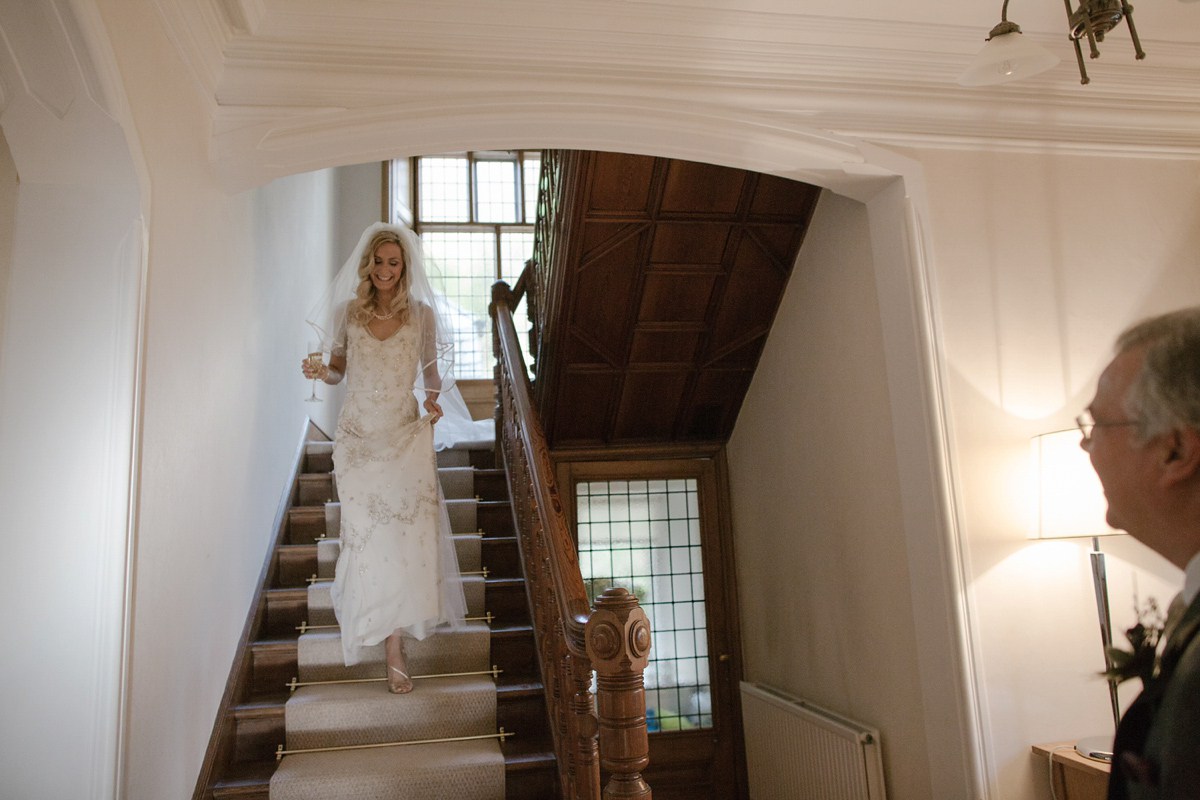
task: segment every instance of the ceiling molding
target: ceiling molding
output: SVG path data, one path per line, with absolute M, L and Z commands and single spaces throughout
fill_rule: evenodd
M 81 24 L 80 16 L 85 15 L 94 9 L 83 7 L 73 8 L 68 0 L 54 0 L 53 5 L 60 26 L 85 91 L 101 110 L 115 121 L 119 113 L 119 102 L 113 89 L 112 74 L 101 74 L 101 64 L 108 65 L 99 54 L 93 53 Z
M 265 0 L 218 0 L 220 9 L 224 16 L 227 24 L 236 33 L 256 33 L 260 23 L 267 10 Z
M 16 80 L 28 96 L 59 120 L 64 118 L 80 93 L 76 83 L 84 83 L 83 79 L 71 66 L 78 66 L 73 56 L 67 34 L 55 9 L 39 4 L 16 4 L 7 8 L 0 23 L 0 34 L 9 53 Z
M 469 129 L 486 113 L 501 127 L 520 129 L 511 114 L 532 113 L 551 127 L 575 128 L 567 114 L 611 121 L 626 113 L 647 113 L 646 126 L 707 123 L 728 131 L 763 125 L 892 144 L 1191 156 L 1200 151 L 1200 44 L 1143 38 L 1148 60 L 1135 62 L 1128 42 L 1114 35 L 1103 45 L 1102 58 L 1087 65 L 1093 83 L 1080 87 L 1072 49 L 1064 34 L 1025 33 L 1064 58 L 1060 67 L 1015 85 L 967 89 L 956 84 L 957 76 L 980 46 L 985 32 L 971 25 L 842 18 L 770 9 L 764 0 L 748 11 L 686 3 L 506 1 L 450 0 L 434 3 L 364 0 L 155 0 L 184 61 L 196 76 L 213 118 L 212 154 L 222 172 L 245 168 L 264 175 L 329 160 L 316 154 L 341 148 L 343 157 L 378 152 L 382 134 L 418 142 L 420 129 L 445 131 L 445 122 L 458 116 Z
M 1042 154 L 1160 159 L 1200 159 L 1200 142 L 1176 145 L 1151 143 L 1140 141 L 1136 143 L 1047 141 L 1043 139 L 1008 139 L 992 135 L 984 136 L 887 133 L 847 130 L 839 131 L 847 136 L 883 146 L 951 150 L 983 150 L 1000 153 Z
M 218 109 L 217 95 L 225 64 L 225 47 L 236 32 L 222 5 L 222 0 L 154 0 L 169 39 L 197 85 L 201 97 L 215 119 Z

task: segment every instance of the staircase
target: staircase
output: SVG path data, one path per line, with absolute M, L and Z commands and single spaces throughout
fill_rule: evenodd
M 492 469 L 493 451 L 448 450 L 438 454 L 439 474 L 447 501 L 468 603 L 468 622 L 464 630 L 435 633 L 421 642 L 406 640 L 409 667 L 416 679 L 411 695 L 388 693 L 382 643 L 359 665 L 344 667 L 329 591 L 339 550 L 337 537 L 340 515 L 332 469 L 331 442 L 308 442 L 305 447 L 293 500 L 267 578 L 253 640 L 249 643 L 241 701 L 232 707 L 232 741 L 225 769 L 217 768 L 210 789 L 197 797 L 289 800 L 382 797 L 431 798 L 558 798 L 558 781 L 504 470 Z M 370 748 L 293 753 L 298 750 L 446 739 L 462 740 Z

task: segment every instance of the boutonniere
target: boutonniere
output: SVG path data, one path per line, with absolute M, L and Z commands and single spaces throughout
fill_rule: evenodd
M 1148 598 L 1146 604 L 1139 608 L 1135 599 L 1134 609 L 1137 615 L 1137 623 L 1124 632 L 1130 646 L 1128 650 L 1115 646 L 1108 647 L 1106 651 L 1111 667 L 1101 675 L 1119 684 L 1134 677 L 1140 678 L 1145 687 L 1154 676 L 1158 666 L 1158 648 L 1167 619 L 1153 598 Z

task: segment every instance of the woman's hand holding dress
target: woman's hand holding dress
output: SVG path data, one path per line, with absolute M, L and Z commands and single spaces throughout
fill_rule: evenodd
M 433 416 L 430 424 L 436 424 L 438 420 L 443 416 L 443 411 L 440 405 L 431 397 L 427 397 L 423 403 L 423 408 Z

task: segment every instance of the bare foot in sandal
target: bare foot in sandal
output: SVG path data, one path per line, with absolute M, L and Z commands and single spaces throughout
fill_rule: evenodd
M 394 633 L 385 640 L 385 651 L 388 670 L 388 687 L 390 692 L 398 694 L 410 693 L 413 689 L 413 684 L 408 672 L 405 655 L 402 636 Z

